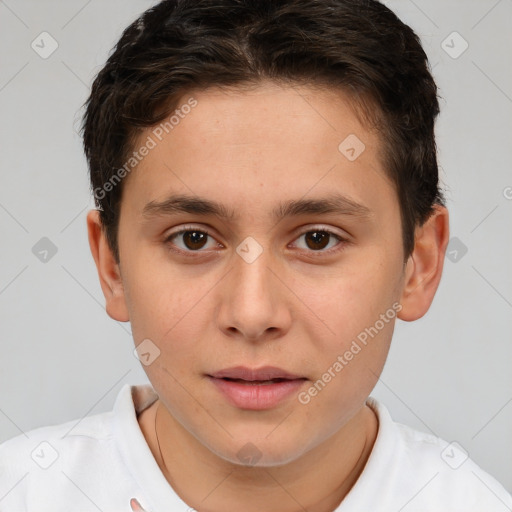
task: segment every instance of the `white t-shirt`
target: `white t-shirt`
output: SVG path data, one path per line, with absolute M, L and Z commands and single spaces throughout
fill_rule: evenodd
M 161 472 L 139 427 L 137 415 L 158 398 L 150 385 L 133 386 L 125 385 L 119 392 L 113 411 L 54 426 L 39 428 L 0 444 L 0 512 L 93 512 L 130 512 L 140 510 L 133 500 L 137 500 L 146 512 L 192 512 L 192 508 L 180 499 Z M 383 405 L 371 397 L 366 402 L 378 415 L 379 429 L 375 444 L 363 472 L 336 512 L 503 512 L 512 510 L 512 496 L 493 478 L 481 469 L 456 446 L 436 437 L 394 422 Z

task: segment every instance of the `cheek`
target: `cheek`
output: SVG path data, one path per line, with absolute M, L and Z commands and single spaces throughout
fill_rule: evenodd
M 125 292 L 134 341 L 136 345 L 149 338 L 160 350 L 158 365 L 169 370 L 176 376 L 190 371 L 193 361 L 197 360 L 197 353 L 201 351 L 204 334 L 205 324 L 213 316 L 213 308 L 209 298 L 208 290 L 212 288 L 218 278 L 212 275 L 188 275 L 189 270 L 177 272 L 177 267 L 165 262 L 153 260 L 149 262 L 142 259 L 138 261 L 131 261 L 126 274 L 130 276 L 125 282 Z M 157 371 L 150 366 L 145 368 L 149 375 Z
M 362 405 L 376 384 L 384 366 L 389 350 L 397 311 L 392 307 L 382 310 L 385 320 L 381 319 L 380 314 L 375 316 L 366 314 L 358 317 L 350 313 L 338 315 L 338 320 L 335 326 L 336 334 L 328 337 L 324 336 L 314 348 L 315 367 L 309 388 L 304 391 L 301 404 L 308 400 L 311 414 L 315 411 L 324 416 L 324 422 L 339 426 L 347 420 L 351 413 L 355 413 L 358 406 Z
M 325 325 L 321 325 L 318 320 L 310 324 L 309 340 L 314 340 L 310 348 L 314 361 L 314 380 L 304 399 L 311 400 L 311 408 L 324 408 L 324 414 L 330 414 L 334 423 L 344 420 L 339 414 L 346 414 L 354 404 L 362 404 L 375 385 L 384 365 L 389 349 L 397 312 L 400 307 L 397 301 L 398 296 L 399 273 L 396 260 L 386 259 L 382 254 L 377 258 L 373 250 L 373 255 L 347 265 L 326 277 L 321 287 L 318 280 L 315 288 L 309 287 L 308 305 L 316 312 Z
M 322 348 L 329 351 L 341 350 L 361 333 L 364 329 L 372 326 L 396 302 L 399 295 L 399 281 L 400 275 L 396 261 L 387 260 L 384 256 L 369 255 L 356 258 L 335 270 L 310 275 L 307 280 L 302 280 L 303 285 L 298 295 L 305 298 L 304 302 L 316 313 L 316 330 L 313 338 L 324 344 Z M 382 329 L 384 335 L 390 329 L 387 323 Z
M 149 338 L 154 340 L 157 344 L 161 343 L 168 333 L 173 331 L 187 310 L 191 308 L 190 302 L 193 297 L 184 293 L 182 281 L 176 277 L 166 275 L 166 267 L 151 261 L 146 261 L 142 258 L 138 260 L 134 259 L 126 263 L 126 278 L 123 280 L 127 305 L 130 315 L 130 320 L 134 337 L 136 344 L 140 339 Z

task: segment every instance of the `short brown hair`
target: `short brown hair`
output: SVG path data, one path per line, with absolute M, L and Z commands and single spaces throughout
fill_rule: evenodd
M 176 101 L 188 91 L 216 86 L 245 86 L 267 80 L 288 84 L 324 85 L 347 93 L 373 113 L 381 138 L 386 171 L 395 184 L 400 204 L 404 252 L 407 259 L 414 247 L 414 230 L 431 215 L 435 204 L 443 204 L 443 197 L 439 187 L 434 124 L 439 108 L 436 86 L 418 36 L 391 11 L 376 0 L 165 0 L 145 12 L 125 30 L 106 63 L 95 79 L 87 102 L 82 128 L 85 153 L 89 164 L 91 184 L 104 230 L 115 257 L 119 261 L 117 234 L 123 183 L 116 186 L 112 179 L 128 157 L 141 128 L 155 125 L 167 117 L 176 107 Z

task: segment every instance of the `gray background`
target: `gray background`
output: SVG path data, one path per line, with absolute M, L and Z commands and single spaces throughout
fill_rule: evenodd
M 0 3 L 0 42 L 3 60 L 0 71 L 1 150 L 0 227 L 1 231 L 0 270 L 0 441 L 32 429 L 110 410 L 122 383 L 146 383 L 145 375 L 134 355 L 129 325 L 112 321 L 104 312 L 104 302 L 86 237 L 85 215 L 93 205 L 88 189 L 87 170 L 78 133 L 81 105 L 86 98 L 92 81 L 124 27 L 154 2 L 139 0 L 8 1 Z M 385 2 L 421 36 L 440 89 L 442 112 L 437 128 L 440 163 L 451 215 L 451 243 L 442 283 L 430 312 L 415 323 L 398 322 L 389 360 L 373 395 L 386 404 L 395 420 L 459 443 L 477 463 L 512 490 L 512 328 L 512 258 L 511 227 L 512 213 L 511 134 L 512 117 L 511 0 L 448 1 L 393 0 Z M 30 45 L 45 30 L 59 43 L 56 51 L 44 60 Z M 49 252 L 44 263 L 31 250 L 45 236 L 57 247 L 56 255 Z

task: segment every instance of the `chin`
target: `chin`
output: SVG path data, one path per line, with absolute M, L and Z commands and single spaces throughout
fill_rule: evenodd
M 304 447 L 304 443 L 298 440 L 294 443 L 290 437 L 287 437 L 287 444 L 283 444 L 280 439 L 276 439 L 271 442 L 267 439 L 263 438 L 251 440 L 246 439 L 238 441 L 230 440 L 230 445 L 214 450 L 210 447 L 211 451 L 221 458 L 233 465 L 249 468 L 266 468 L 286 465 L 293 462 L 299 458 L 304 454 L 304 450 L 297 447 Z

